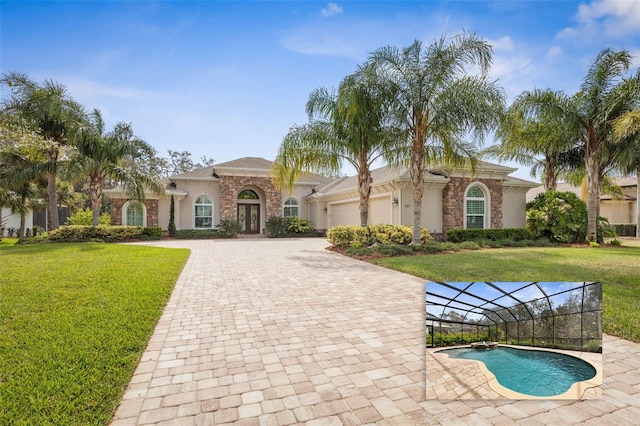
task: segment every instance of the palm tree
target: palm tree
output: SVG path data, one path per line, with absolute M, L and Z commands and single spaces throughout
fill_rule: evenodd
M 627 50 L 616 51 L 609 49 L 604 49 L 598 54 L 588 70 L 578 93 L 571 97 L 561 95 L 555 100 L 536 96 L 536 92 L 525 92 L 521 95 L 523 108 L 527 114 L 533 114 L 541 108 L 554 112 L 577 132 L 577 147 L 582 151 L 587 179 L 588 198 L 587 203 L 588 215 L 587 240 L 596 240 L 597 224 L 602 179 L 605 171 L 617 157 L 615 151 L 621 147 L 613 138 L 612 126 L 615 121 L 633 108 L 637 103 L 640 96 L 640 71 L 629 78 L 624 77 L 630 68 L 631 56 Z
M 71 99 L 65 87 L 47 79 L 43 84 L 37 84 L 29 79 L 23 74 L 12 72 L 1 75 L 0 83 L 9 87 L 12 93 L 12 97 L 4 102 L 4 113 L 17 116 L 25 120 L 32 130 L 38 131 L 45 141 L 44 147 L 47 159 L 46 165 L 48 177 L 47 185 L 49 220 L 50 230 L 59 227 L 58 202 L 56 188 L 57 175 L 61 162 L 65 161 L 65 149 L 69 145 L 68 134 L 80 119 L 82 109 L 80 105 Z
M 465 140 L 470 135 L 480 142 L 488 131 L 498 124 L 500 113 L 504 109 L 505 96 L 496 83 L 488 80 L 485 75 L 492 62 L 492 48 L 475 34 L 464 33 L 453 38 L 447 43 L 444 37 L 424 48 L 421 42 L 416 40 L 408 47 L 401 50 L 391 46 L 378 49 L 369 57 L 369 63 L 375 67 L 384 84 L 394 95 L 391 107 L 396 125 L 403 135 L 402 142 L 406 142 L 405 149 L 399 150 L 391 162 L 408 164 L 413 188 L 414 211 L 412 243 L 419 244 L 420 238 L 425 167 L 437 164 L 455 165 L 470 164 L 474 168 L 478 152 L 473 144 Z M 483 75 L 472 75 L 465 73 L 469 66 L 478 66 Z
M 103 188 L 107 179 L 120 183 L 133 198 L 140 201 L 144 200 L 146 187 L 159 195 L 165 193 L 161 182 L 138 167 L 135 162 L 126 160 L 136 156 L 141 147 L 150 148 L 146 142 L 134 136 L 130 125 L 125 123 L 118 123 L 111 132 L 104 133 L 105 125 L 99 110 L 95 109 L 77 129 L 72 136 L 79 154 L 74 160 L 74 165 L 89 177 L 89 188 L 92 211 L 92 225 L 97 227 L 102 203 Z
M 334 175 L 340 172 L 344 162 L 351 164 L 357 172 L 361 226 L 366 226 L 368 222 L 369 199 L 372 185 L 371 168 L 373 163 L 393 150 L 391 146 L 395 140 L 389 130 L 385 128 L 385 104 L 384 93 L 379 90 L 369 73 L 371 70 L 364 67 L 354 74 L 347 77 L 341 82 L 337 95 L 324 88 L 315 89 L 310 95 L 306 108 L 311 123 L 300 126 L 293 126 L 283 140 L 272 169 L 272 174 L 277 185 L 291 191 L 300 174 L 305 171 Z
M 518 97 L 507 110 L 496 133 L 497 139 L 501 140 L 501 144 L 490 147 L 484 151 L 484 155 L 503 161 L 514 161 L 531 168 L 531 177 L 542 175 L 545 191 L 556 191 L 558 177 L 567 166 L 575 163 L 576 153 L 570 149 L 574 147 L 577 136 L 576 131 L 552 111 L 541 108 L 533 115 L 526 115 L 523 109 L 523 97 Z M 548 90 L 535 92 L 535 96 L 541 98 L 541 103 L 546 97 L 551 99 L 545 103 L 559 102 L 561 94 Z
M 636 208 L 636 237 L 640 239 L 640 109 L 637 108 L 623 115 L 616 120 L 613 125 L 614 133 L 615 137 L 619 139 L 625 139 L 629 141 L 627 153 L 624 157 L 625 161 L 622 165 L 626 172 L 635 172 L 637 181 Z

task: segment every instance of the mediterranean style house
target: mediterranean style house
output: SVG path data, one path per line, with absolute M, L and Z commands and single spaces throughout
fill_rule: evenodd
M 167 227 L 169 222 L 170 198 L 174 198 L 174 216 L 177 229 L 212 229 L 223 219 L 234 219 L 240 221 L 244 233 L 264 234 L 265 222 L 272 216 L 295 216 L 310 220 L 316 230 L 324 230 L 337 225 L 360 225 L 357 176 L 332 179 L 313 174 L 305 174 L 296 183 L 292 193 L 276 188 L 270 176 L 271 162 L 262 158 L 246 157 L 167 178 L 166 194 L 159 197 L 149 193 L 143 203 L 130 200 L 120 187 L 103 191 L 111 199 L 113 224 Z M 481 161 L 474 174 L 465 169 L 433 168 L 425 172 L 422 212 L 422 225 L 434 234 L 441 234 L 452 228 L 490 228 L 525 227 L 525 198 L 527 191 L 539 184 L 508 176 L 516 169 Z M 413 197 L 410 177 L 407 168 L 393 168 L 386 166 L 372 171 L 373 183 L 370 200 L 369 224 L 396 224 L 413 225 Z

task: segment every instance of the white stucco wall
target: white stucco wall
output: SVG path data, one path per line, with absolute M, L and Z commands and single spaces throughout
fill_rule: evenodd
M 359 204 L 358 200 L 350 200 L 345 202 L 333 203 L 329 203 L 328 212 L 330 227 L 341 225 L 359 225 L 360 221 Z
M 503 191 L 502 214 L 502 224 L 503 228 L 521 228 L 526 226 L 526 190 L 516 190 L 507 188 Z
M 369 224 L 375 225 L 380 224 L 392 224 L 392 198 L 390 194 L 386 194 L 375 198 L 370 198 L 369 209 Z
M 10 209 L 2 208 L 2 222 L 5 229 L 4 235 L 7 236 L 6 229 L 9 228 L 13 228 L 17 230 L 20 226 L 20 214 L 12 214 Z M 30 210 L 25 217 L 25 228 L 33 228 L 33 216 Z
M 193 182 L 188 185 L 178 182 L 178 189 L 188 192 L 187 196 L 181 200 L 175 202 L 176 212 L 176 229 L 195 229 L 194 206 L 196 198 L 201 195 L 206 195 L 213 201 L 213 226 L 217 225 L 220 220 L 220 189 L 219 184 L 216 180 L 215 182 L 203 182 L 197 183 Z M 159 207 L 159 223 L 165 230 L 168 220 L 169 200 L 166 200 L 166 206 Z M 161 219 L 160 216 L 162 209 L 166 212 L 166 219 Z
M 442 192 L 441 188 L 425 187 L 422 200 L 422 216 L 421 214 L 422 227 L 427 229 L 433 233 L 441 233 L 443 228 L 442 225 Z M 413 198 L 413 192 L 411 188 L 405 188 L 402 190 L 400 203 L 401 211 L 401 224 L 412 226 L 413 224 L 414 205 Z

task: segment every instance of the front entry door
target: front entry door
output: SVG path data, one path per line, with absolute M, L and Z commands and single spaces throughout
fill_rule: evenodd
M 242 227 L 242 232 L 247 234 L 254 233 L 259 233 L 260 215 L 260 204 L 237 204 L 237 217 Z

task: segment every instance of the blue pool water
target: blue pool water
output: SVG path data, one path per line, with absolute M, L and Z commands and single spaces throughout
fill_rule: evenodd
M 438 352 L 446 353 L 452 358 L 474 359 L 483 362 L 489 370 L 496 376 L 496 380 L 503 386 L 519 393 L 536 396 L 552 396 L 561 394 L 567 391 L 573 383 L 590 379 L 596 375 L 596 370 L 592 365 L 580 359 L 559 353 L 534 350 L 525 350 L 506 347 L 500 347 L 492 349 L 480 349 L 464 348 L 446 349 Z

